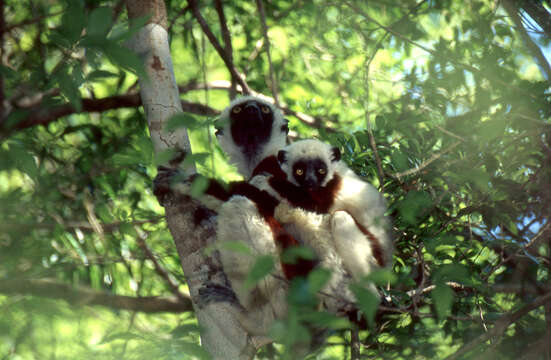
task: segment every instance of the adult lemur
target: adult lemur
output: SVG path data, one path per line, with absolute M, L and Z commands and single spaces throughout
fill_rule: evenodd
M 218 211 L 218 238 L 221 243 L 234 242 L 243 242 L 252 250 L 253 256 L 221 247 L 221 257 L 225 271 L 240 302 L 249 313 L 249 323 L 244 325 L 254 334 L 265 333 L 275 318 L 286 315 L 286 283 L 280 279 L 306 274 L 315 264 L 306 260 L 296 265 L 277 263 L 273 276 L 266 277 L 251 290 L 244 285 L 255 260 L 255 256 L 268 254 L 279 258 L 279 249 L 298 244 L 308 245 L 315 250 L 322 263 L 339 275 L 334 276 L 326 289 L 337 295 L 345 295 L 350 275 L 355 277 L 368 273 L 373 265 L 383 266 L 387 262 L 391 249 L 389 238 L 384 231 L 384 202 L 376 190 L 361 180 L 336 158 L 331 159 L 331 154 L 321 142 L 310 142 L 310 153 L 295 151 L 301 148 L 292 145 L 283 152 L 279 152 L 279 163 L 276 154 L 286 145 L 287 123 L 278 109 L 258 98 L 246 97 L 232 102 L 221 115 L 222 126 L 217 132 L 217 137 L 222 147 L 248 181 L 231 184 L 229 190 L 212 181 L 206 192 L 209 206 Z M 308 165 L 303 171 L 308 181 L 299 183 L 298 174 L 290 171 L 300 159 Z M 315 165 L 323 163 L 325 173 L 321 175 Z M 339 301 L 328 307 L 337 311 Z M 312 155 L 318 151 L 317 158 L 301 155 Z M 310 184 L 313 175 L 318 181 Z M 213 202 L 213 198 L 223 201 Z

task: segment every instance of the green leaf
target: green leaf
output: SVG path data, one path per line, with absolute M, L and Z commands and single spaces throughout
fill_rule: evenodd
M 68 72 L 68 68 L 66 67 L 59 72 L 55 78 L 60 88 L 61 92 L 69 101 L 75 108 L 77 112 L 80 112 L 82 108 L 81 96 L 80 95 L 78 79 L 75 80 Z
M 188 169 L 191 166 L 199 164 L 205 164 L 207 159 L 208 159 L 211 154 L 209 153 L 194 153 L 190 154 L 188 153 L 185 157 L 182 166 L 184 169 Z
M 172 148 L 169 148 L 158 153 L 154 153 L 154 158 L 153 163 L 155 166 L 166 165 L 173 159 L 174 159 L 177 154 L 176 150 Z
M 119 332 L 113 334 L 107 335 L 98 343 L 101 344 L 105 344 L 118 340 L 124 340 L 143 339 L 143 337 L 137 334 L 130 332 Z
M 17 169 L 26 174 L 33 179 L 36 180 L 38 176 L 39 172 L 35 159 L 32 154 L 28 152 L 23 148 L 19 146 L 11 146 L 9 151 L 9 155 L 13 160 Z
M 185 113 L 179 113 L 170 117 L 167 122 L 163 130 L 163 131 L 167 133 L 182 128 L 190 129 L 191 130 L 200 128 L 204 126 L 201 122 L 196 119 L 195 117 Z
M 190 191 L 190 195 L 195 198 L 198 198 L 204 194 L 207 189 L 209 185 L 210 180 L 208 178 L 201 176 L 197 176 L 193 181 L 191 185 Z
M 143 163 L 143 159 L 142 155 L 138 152 L 132 150 L 128 150 L 123 153 L 119 153 L 114 155 L 111 160 L 115 166 L 124 167 L 130 166 Z
M 0 65 L 0 76 L 1 76 L 5 79 L 12 79 L 17 77 L 18 75 L 18 73 L 12 69 L 3 65 Z
M 142 61 L 132 50 L 117 43 L 111 40 L 107 40 L 90 37 L 88 37 L 89 43 L 92 46 L 96 47 L 100 50 L 115 64 L 136 74 L 143 79 L 147 79 L 147 74 L 145 71 L 144 65 Z M 101 41 L 101 44 L 96 42 Z
M 408 156 L 404 153 L 397 150 L 394 150 L 391 155 L 391 159 L 392 163 L 396 170 L 400 172 L 403 171 L 408 170 L 410 167 Z
M 184 324 L 178 326 L 171 331 L 172 337 L 176 339 L 188 336 L 191 334 L 200 332 L 199 331 L 199 326 L 195 324 Z
M 452 289 L 446 285 L 437 285 L 430 295 L 433 301 L 435 310 L 438 317 L 441 320 L 445 318 L 451 314 L 451 307 L 453 303 L 454 294 Z
M 207 360 L 212 359 L 212 358 L 204 348 L 197 344 L 186 341 L 187 342 L 179 341 L 177 344 L 178 348 L 180 348 L 181 353 L 191 356 L 195 359 L 196 358 Z
M 102 79 L 114 77 L 117 77 L 117 75 L 118 74 L 103 70 L 95 70 L 88 74 L 86 81 L 91 82 Z
M 109 40 L 120 43 L 123 43 L 128 40 L 146 25 L 151 17 L 152 16 L 147 15 L 131 19 L 132 21 L 129 26 L 128 23 L 116 24 L 115 25 L 109 37 Z
M 315 293 L 319 292 L 325 285 L 329 280 L 331 276 L 331 271 L 327 269 L 321 268 L 316 268 L 308 274 L 307 280 L 310 286 L 311 291 Z
M 303 246 L 293 246 L 286 249 L 281 255 L 282 262 L 289 264 L 297 264 L 301 259 L 310 260 L 314 260 L 315 256 L 314 252 L 310 248 Z
M 317 294 L 313 290 L 309 282 L 305 278 L 301 277 L 295 277 L 291 282 L 291 284 L 288 295 L 288 300 L 290 305 L 294 306 L 305 307 L 303 306 L 311 307 L 315 306 L 318 302 Z
M 465 266 L 461 264 L 444 264 L 434 269 L 433 279 L 433 283 L 438 284 L 444 283 L 447 281 L 452 281 L 460 283 L 464 285 L 470 285 L 471 281 L 469 269 Z
M 299 314 L 300 318 L 301 319 L 317 327 L 330 329 L 339 330 L 347 329 L 351 327 L 351 323 L 347 319 L 337 315 L 326 312 L 311 311 Z
M 220 242 L 218 246 L 223 249 L 224 249 L 247 255 L 253 256 L 252 249 L 243 242 L 239 241 L 222 241 L 224 242 Z
M 256 261 L 250 271 L 245 282 L 245 288 L 249 289 L 253 287 L 262 279 L 273 271 L 275 264 L 273 257 L 270 255 L 263 255 L 258 257 Z
M 386 269 L 375 269 L 367 276 L 366 280 L 377 285 L 383 286 L 388 284 L 389 283 L 394 283 L 397 279 L 396 275 L 389 269 L 384 268 Z
M 105 37 L 110 29 L 113 17 L 111 8 L 105 7 L 98 7 L 93 10 L 89 16 L 87 28 L 87 34 L 91 36 L 100 36 Z
M 404 221 L 412 225 L 417 224 L 421 216 L 425 215 L 427 210 L 432 204 L 432 199 L 427 193 L 419 191 L 410 191 L 406 196 L 398 205 L 398 209 L 401 216 L 403 217 Z
M 374 292 L 356 284 L 351 284 L 350 288 L 357 300 L 357 304 L 364 313 L 369 325 L 373 326 L 374 322 L 374 318 L 378 308 L 380 302 L 378 296 Z
M 153 161 L 154 153 L 153 144 L 150 137 L 144 135 L 140 135 L 136 141 L 136 146 L 139 151 L 139 155 L 142 159 L 141 164 L 145 164 L 150 165 Z
M 57 38 L 53 40 L 62 46 L 69 47 L 80 39 L 86 20 L 85 11 L 83 1 L 80 0 L 68 1 L 68 6 L 62 17 L 62 23 L 57 34 Z

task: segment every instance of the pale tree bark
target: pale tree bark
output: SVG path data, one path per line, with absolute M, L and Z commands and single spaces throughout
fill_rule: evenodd
M 251 339 L 234 316 L 239 311 L 238 306 L 230 292 L 227 301 L 206 301 L 204 294 L 213 288 L 229 289 L 229 285 L 222 269 L 221 264 L 216 252 L 206 255 L 204 249 L 215 242 L 216 234 L 214 220 L 203 221 L 198 227 L 194 223 L 194 215 L 199 205 L 188 199 L 173 196 L 164 201 L 167 223 L 175 242 L 183 270 L 186 277 L 194 308 L 201 330 L 201 343 L 214 359 L 251 359 L 256 351 Z M 178 149 L 189 153 L 191 149 L 186 130 L 182 129 L 168 133 L 163 130 L 164 125 L 171 116 L 181 112 L 181 108 L 177 85 L 175 81 L 166 28 L 166 9 L 163 0 L 126 0 L 129 16 L 132 19 L 144 16 L 151 16 L 148 24 L 141 29 L 129 45 L 140 55 L 144 63 L 148 79 L 140 79 L 140 88 L 142 101 L 156 154 L 171 149 Z M 191 174 L 195 169 L 188 170 Z

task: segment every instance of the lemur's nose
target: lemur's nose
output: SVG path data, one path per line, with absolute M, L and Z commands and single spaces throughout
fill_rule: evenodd
M 255 114 L 260 112 L 260 110 L 258 106 L 254 103 L 248 103 L 244 108 L 244 112 L 248 114 Z

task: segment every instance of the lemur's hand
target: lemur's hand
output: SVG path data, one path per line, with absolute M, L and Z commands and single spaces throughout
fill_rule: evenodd
M 184 178 L 184 174 L 177 169 L 164 166 L 159 166 L 157 175 L 153 181 L 153 192 L 160 204 L 164 206 L 164 203 L 170 195 L 186 195 L 185 190 L 180 187 L 189 187 L 192 181 L 190 178 Z

